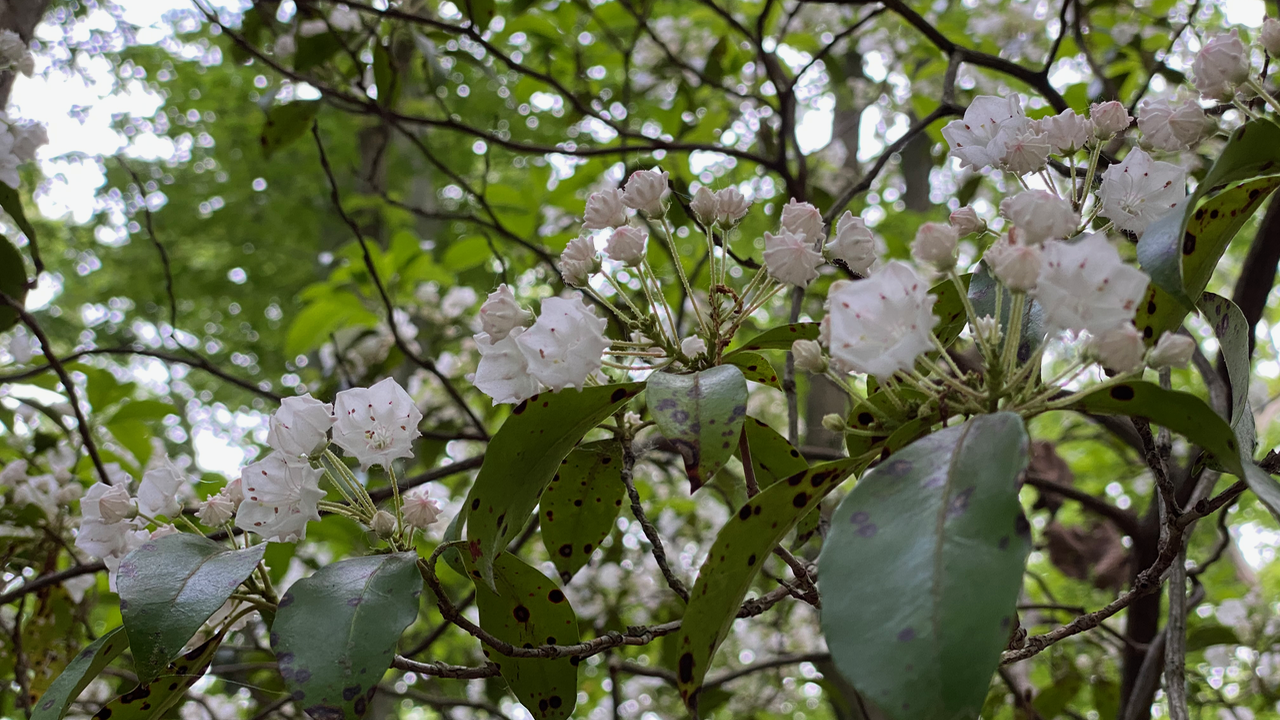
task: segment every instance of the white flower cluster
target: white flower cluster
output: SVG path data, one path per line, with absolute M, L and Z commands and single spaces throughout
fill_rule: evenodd
M 351 32 L 361 29 L 363 25 L 359 12 L 343 4 L 339 4 L 331 10 L 327 17 L 313 17 L 299 21 L 295 30 L 277 37 L 272 49 L 276 55 L 285 56 L 294 54 L 297 50 L 297 37 L 306 38 L 318 36 L 332 30 L 338 32 Z
M 29 50 L 28 45 L 17 33 L 6 29 L 0 29 L 0 70 L 10 70 L 19 72 L 28 77 L 34 73 L 34 58 Z
M 12 188 L 17 189 L 21 181 L 18 169 L 22 164 L 34 160 L 38 148 L 48 143 L 48 135 L 44 126 L 36 123 L 10 121 L 4 113 L 0 111 L 0 181 Z

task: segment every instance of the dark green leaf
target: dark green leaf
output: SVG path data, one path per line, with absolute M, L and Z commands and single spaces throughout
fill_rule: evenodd
M 1186 652 L 1192 652 L 1199 651 L 1215 645 L 1224 645 L 1237 646 L 1241 644 L 1241 640 L 1235 631 L 1228 626 L 1212 623 L 1197 626 L 1188 632 L 1186 643 Z
M 185 697 L 188 689 L 203 677 L 214 656 L 224 636 L 220 633 L 169 664 L 152 683 L 139 685 L 131 691 L 113 700 L 102 708 L 93 716 L 94 720 L 151 720 L 162 717 L 167 710 Z
M 744 424 L 744 432 L 746 436 L 757 483 L 762 490 L 779 481 L 809 469 L 808 463 L 786 438 L 762 421 L 755 418 L 748 418 Z
M 394 105 L 400 91 L 400 80 L 397 70 L 392 64 L 390 51 L 377 41 L 374 45 L 374 61 L 373 65 L 379 105 L 390 107 Z
M 1000 324 L 1002 334 L 1006 334 L 1012 308 L 1012 297 L 1007 288 L 997 283 L 990 273 L 984 261 L 973 275 L 969 287 L 970 302 L 979 316 L 995 316 L 995 311 L 997 287 L 1002 294 Z M 1021 360 L 1026 360 L 1045 336 L 1045 329 L 1043 323 L 1043 311 L 1038 302 L 1032 301 L 1025 305 L 1017 357 Z
M 1083 680 L 1079 674 L 1073 672 L 1064 678 L 1058 679 L 1038 693 L 1032 703 L 1032 708 L 1045 720 L 1051 720 L 1059 716 L 1068 705 L 1079 693 L 1083 686 Z
M 540 499 L 541 535 L 548 554 L 556 566 L 562 581 L 567 583 L 577 571 L 589 561 L 593 551 L 612 530 L 627 490 L 622 480 L 622 447 L 617 441 L 608 440 L 584 444 L 568 454 Z
M 109 423 L 137 420 L 146 421 L 162 420 L 166 417 L 177 413 L 176 409 L 172 404 L 162 401 L 141 399 L 129 402 L 120 407 L 111 417 Z
M 481 583 L 476 583 L 476 601 L 480 614 L 480 626 L 495 636 L 518 647 L 527 647 L 545 644 L 576 644 L 579 640 L 576 616 L 567 598 L 555 582 L 511 554 L 503 552 L 494 563 L 496 593 Z M 508 658 L 492 657 L 512 691 L 531 714 L 540 720 L 556 720 L 571 716 L 577 700 L 577 659 L 568 657 L 555 659 Z
M 1017 479 L 1028 462 L 1028 440 L 1021 418 L 1012 413 L 977 416 L 964 424 L 938 431 L 908 446 L 867 473 L 836 510 L 819 560 L 823 631 L 837 667 L 856 688 L 894 720 L 975 717 L 978 713 L 1010 633 L 1025 560 L 1031 548 L 1029 528 L 1019 503 Z
M 363 716 L 385 670 L 390 666 L 397 641 L 405 628 L 417 618 L 422 585 L 415 552 L 351 558 L 327 565 L 308 578 L 298 581 L 282 596 L 270 639 L 281 674 L 298 707 L 314 718 L 355 720 Z
M 26 216 L 21 198 L 17 190 L 3 183 L 0 183 L 0 206 L 9 214 L 23 234 L 33 243 L 38 241 L 35 229 L 29 221 Z
M 113 629 L 97 639 L 78 654 L 38 700 L 32 713 L 32 720 L 61 720 L 68 708 L 90 682 L 94 679 L 128 646 L 127 637 L 122 626 Z
M 1200 185 L 1203 191 L 1197 190 L 1197 196 L 1214 192 L 1230 182 L 1274 174 L 1280 171 L 1280 127 L 1269 118 L 1249 121 L 1234 131 Z
M 742 371 L 734 365 L 722 365 L 703 371 L 685 375 L 656 372 L 649 377 L 646 398 L 651 415 L 658 428 L 682 455 L 692 491 L 696 491 L 733 455 L 746 414 L 747 386 Z
M 0 235 L 0 291 L 20 304 L 24 302 L 27 291 L 26 287 L 27 279 L 26 270 L 22 256 L 6 237 Z M 17 324 L 18 318 L 17 313 L 7 305 L 0 304 L 0 332 L 7 330 Z
M 325 32 L 311 37 L 299 37 L 297 41 L 297 49 L 294 58 L 294 68 L 296 72 L 302 73 L 325 63 L 343 47 L 340 39 L 333 32 Z
M 958 338 L 968 321 L 966 310 L 959 291 L 951 280 L 946 280 L 936 284 L 930 289 L 930 293 L 937 297 L 933 309 L 933 314 L 939 318 L 939 322 L 933 331 L 944 346 L 948 346 Z M 968 288 L 972 285 L 974 274 L 965 274 L 960 276 L 963 285 Z
M 1218 340 L 1220 357 L 1227 369 L 1231 399 L 1229 415 L 1231 426 L 1237 428 L 1248 406 L 1248 397 L 1250 366 L 1249 355 L 1249 325 L 1240 309 L 1229 299 L 1207 292 L 1202 295 L 1198 305 L 1206 320 L 1212 327 Z M 1252 447 L 1247 447 L 1246 452 L 1252 452 Z
M 265 543 L 235 551 L 198 535 L 178 533 L 146 542 L 121 560 L 117 580 L 121 609 L 140 684 L 150 683 L 181 652 L 186 643 L 252 572 L 262 557 Z
M 796 323 L 777 327 L 767 330 L 748 341 L 742 346 L 724 355 L 727 359 L 741 352 L 768 349 L 780 349 L 789 350 L 794 342 L 799 339 L 816 340 L 819 335 L 818 323 Z
M 476 27 L 478 31 L 483 32 L 492 20 L 495 12 L 495 0 L 461 0 L 460 4 L 467 17 Z
M 782 390 L 779 380 L 779 376 L 772 364 L 760 353 L 746 351 L 738 352 L 724 358 L 726 363 L 738 367 L 741 371 L 746 380 L 768 385 L 777 389 Z
M 260 143 L 264 158 L 269 159 L 276 151 L 300 138 L 308 132 L 321 106 L 321 102 L 317 100 L 311 101 L 296 101 L 272 107 L 268 112 L 260 138 Z
M 582 392 L 568 390 L 536 395 L 518 404 L 489 443 L 484 462 L 465 502 L 469 516 L 466 529 L 470 555 L 482 579 L 492 587 L 494 558 L 512 537 L 523 528 L 543 491 L 566 456 L 585 434 L 616 411 L 644 388 L 643 382 L 585 388 Z
M 803 516 L 815 508 L 824 497 L 852 473 L 857 461 L 847 458 L 818 465 L 774 484 L 751 499 L 722 527 L 709 551 L 690 596 L 676 647 L 679 654 L 677 662 L 678 690 L 687 704 L 693 705 L 719 644 L 723 641 L 754 578 L 774 547 Z

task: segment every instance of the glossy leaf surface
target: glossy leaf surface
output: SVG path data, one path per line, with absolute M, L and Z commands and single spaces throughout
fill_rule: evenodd
M 626 493 L 626 487 L 622 480 L 622 447 L 616 440 L 587 443 L 573 450 L 564 460 L 540 500 L 540 533 L 548 554 L 555 565 L 562 581 L 566 582 L 589 561 L 594 550 L 612 530 Z
M 71 704 L 89 684 L 117 657 L 128 647 L 128 639 L 123 626 L 113 629 L 100 637 L 81 651 L 77 655 L 37 701 L 32 713 L 32 720 L 60 720 L 66 713 Z
M 202 678 L 213 660 L 224 636 L 216 635 L 168 665 L 152 683 L 141 684 L 131 691 L 113 700 L 95 713 L 94 720 L 151 720 L 162 717 L 171 708 L 186 696 L 187 690 Z
M 807 323 L 795 323 L 771 328 L 752 338 L 740 347 L 733 350 L 725 355 L 726 359 L 739 353 L 769 349 L 789 350 L 796 339 L 816 340 L 819 335 L 819 328 L 818 323 Z
M 768 359 L 756 352 L 745 351 L 735 353 L 725 358 L 725 362 L 739 368 L 746 380 L 766 385 L 781 390 L 780 376 Z
M 649 409 L 658 428 L 680 453 L 693 491 L 701 487 L 734 453 L 746 414 L 747 386 L 742 372 L 735 365 L 722 365 L 703 371 L 685 375 L 656 373 L 649 377 L 646 396 Z

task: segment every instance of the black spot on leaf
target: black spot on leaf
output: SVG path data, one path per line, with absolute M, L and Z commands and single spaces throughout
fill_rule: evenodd
M 552 589 L 548 595 L 548 600 L 555 605 L 565 601 L 565 597 L 562 591 L 558 589 Z
M 530 612 L 524 605 L 517 605 L 513 611 L 513 616 L 519 623 L 527 623 L 530 618 Z
M 693 681 L 694 658 L 690 652 L 686 652 L 680 656 L 678 663 L 678 677 L 682 683 L 689 683 Z
M 1121 401 L 1129 401 L 1133 399 L 1136 393 L 1133 387 L 1129 385 L 1118 385 L 1110 390 L 1110 396 L 1114 399 Z

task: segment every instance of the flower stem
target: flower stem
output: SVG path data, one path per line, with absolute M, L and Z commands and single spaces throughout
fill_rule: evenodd
M 672 260 L 682 285 L 702 329 L 705 334 L 710 335 L 706 322 L 696 300 L 693 290 L 687 278 L 679 252 L 665 214 L 661 219 L 661 224 L 672 255 Z

